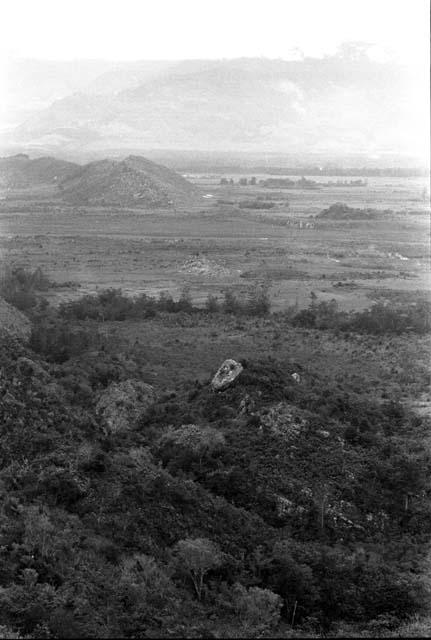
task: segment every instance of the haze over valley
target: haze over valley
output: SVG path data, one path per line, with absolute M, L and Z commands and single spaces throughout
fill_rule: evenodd
M 341 46 L 336 54 L 319 58 L 303 57 L 291 60 L 256 58 L 213 60 L 153 61 L 110 63 L 102 61 L 56 62 L 15 60 L 10 63 L 6 86 L 9 103 L 3 119 L 2 147 L 10 151 L 27 149 L 40 154 L 101 157 L 126 150 L 143 153 L 156 150 L 267 154 L 278 153 L 296 159 L 320 158 L 344 163 L 349 156 L 355 156 L 364 162 L 415 165 L 424 163 L 424 133 L 417 125 L 424 120 L 423 92 L 411 67 L 394 61 L 376 61 L 366 44 L 354 43 Z

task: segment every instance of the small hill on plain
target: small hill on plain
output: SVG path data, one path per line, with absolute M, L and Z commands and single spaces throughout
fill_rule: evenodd
M 79 165 L 71 162 L 51 157 L 43 157 L 32 159 L 27 154 L 16 154 L 18 155 L 0 158 L 0 187 L 7 188 L 28 188 L 45 184 L 58 184 L 71 176 L 79 169 Z
M 364 209 L 358 208 L 353 208 L 343 203 L 335 203 L 328 208 L 323 210 L 317 217 L 320 218 L 334 220 L 362 220 L 373 219 L 382 213 L 389 213 L 389 210 L 381 211 L 369 208 Z
M 60 185 L 60 189 L 64 198 L 73 204 L 103 206 L 107 205 L 122 206 L 166 207 L 177 204 L 181 204 L 191 199 L 196 193 L 194 186 L 181 176 L 170 169 L 152 162 L 140 156 L 130 156 L 122 160 L 104 160 L 92 162 L 80 168 L 78 172 L 64 180 Z

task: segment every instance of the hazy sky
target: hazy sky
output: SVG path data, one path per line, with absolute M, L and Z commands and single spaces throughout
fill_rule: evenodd
M 299 47 L 307 56 L 334 52 L 339 44 L 346 41 L 365 41 L 375 45 L 375 56 L 389 55 L 422 65 L 429 57 L 429 0 L 423 0 L 0 0 L 0 53 L 4 56 L 60 59 L 92 58 L 118 60 L 205 58 L 256 56 L 290 58 L 294 49 Z

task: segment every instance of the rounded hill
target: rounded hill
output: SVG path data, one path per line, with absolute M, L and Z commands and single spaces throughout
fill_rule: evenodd
M 0 186 L 13 189 L 18 188 L 29 188 L 45 184 L 54 184 L 59 183 L 74 175 L 79 166 L 75 163 L 51 157 L 43 157 L 32 159 L 27 154 L 16 154 L 18 155 L 0 158 Z
M 60 185 L 63 197 L 67 200 L 77 204 L 103 206 L 108 205 L 123 206 L 166 207 L 187 202 L 195 195 L 195 187 L 181 176 L 168 168 L 152 162 L 140 156 L 130 156 L 122 160 L 103 160 L 92 162 L 82 167 L 72 176 L 64 180 Z

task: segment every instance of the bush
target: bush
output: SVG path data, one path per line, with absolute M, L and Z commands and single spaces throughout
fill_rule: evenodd
M 8 302 L 23 311 L 28 311 L 37 305 L 39 299 L 37 293 L 48 289 L 51 283 L 47 277 L 39 267 L 34 272 L 20 267 L 13 268 L 7 267 L 0 281 L 0 295 Z
M 194 424 L 188 424 L 175 429 L 171 428 L 163 435 L 159 442 L 159 452 L 162 459 L 165 463 L 169 460 L 173 460 L 179 462 L 182 467 L 192 461 L 197 461 L 201 470 L 203 458 L 212 456 L 222 449 L 225 445 L 225 439 L 223 435 L 219 430 L 208 426 L 200 427 Z
M 264 589 L 257 587 L 251 587 L 247 590 L 242 584 L 236 583 L 233 588 L 233 600 L 235 610 L 243 625 L 247 627 L 252 627 L 256 630 L 263 631 L 276 626 L 279 622 L 282 605 L 282 598 L 268 589 Z
M 260 284 L 250 289 L 246 306 L 246 311 L 248 315 L 257 316 L 265 315 L 269 313 L 271 305 L 269 293 L 269 284 Z
M 74 328 L 64 321 L 55 321 L 43 320 L 33 325 L 29 343 L 29 345 L 33 350 L 42 355 L 49 361 L 61 364 L 74 356 L 80 355 L 91 347 L 95 348 L 101 344 L 102 337 L 95 331 Z
M 206 300 L 205 304 L 205 308 L 208 313 L 215 313 L 219 311 L 220 309 L 219 302 L 217 297 L 211 294 L 209 294 Z

